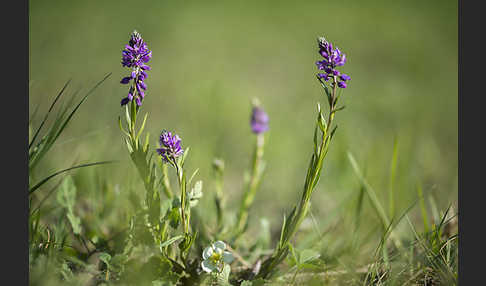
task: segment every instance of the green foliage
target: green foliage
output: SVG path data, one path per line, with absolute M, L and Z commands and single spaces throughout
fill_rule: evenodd
M 65 208 L 67 217 L 70 223 L 74 233 L 79 235 L 81 232 L 81 219 L 74 214 L 74 207 L 76 200 L 76 188 L 72 179 L 71 176 L 67 176 L 63 181 L 57 193 L 57 200 L 60 205 Z

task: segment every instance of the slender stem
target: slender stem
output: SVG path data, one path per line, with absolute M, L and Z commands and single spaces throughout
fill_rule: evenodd
M 186 215 L 185 211 L 186 203 L 186 189 L 185 182 L 183 182 L 183 169 L 179 168 L 179 167 L 175 159 L 176 158 L 171 158 L 171 162 L 176 169 L 179 185 L 181 192 L 181 217 L 183 228 L 185 234 L 188 234 L 188 223 L 186 220 Z
M 276 249 L 271 257 L 266 261 L 262 267 L 262 271 L 258 275 L 258 277 L 267 278 L 272 272 L 275 267 L 284 260 L 288 253 L 288 243 L 298 229 L 306 215 L 308 210 L 311 195 L 320 177 L 323 161 L 327 154 L 331 137 L 332 125 L 336 110 L 336 106 L 337 76 L 333 77 L 331 97 L 329 104 L 329 115 L 327 121 L 327 125 L 322 135 L 322 139 L 319 146 L 318 152 L 313 155 L 311 163 L 301 199 L 295 212 L 290 216 L 288 221 L 284 224 L 283 235 Z
M 252 173 L 249 184 L 248 183 L 248 188 L 244 195 L 240 208 L 237 221 L 237 231 L 235 237 L 236 240 L 243 232 L 248 220 L 249 210 L 254 200 L 256 192 L 260 182 L 262 171 L 262 159 L 264 151 L 264 134 L 258 134 L 256 138 L 255 150 L 254 152 L 252 168 Z

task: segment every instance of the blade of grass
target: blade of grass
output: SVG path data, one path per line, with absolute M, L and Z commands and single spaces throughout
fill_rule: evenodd
M 374 209 L 379 217 L 385 229 L 390 223 L 390 222 L 387 216 L 382 205 L 381 204 L 374 190 L 364 177 L 353 155 L 348 151 L 347 155 L 355 173 L 360 181 L 366 192 L 372 204 Z
M 424 230 L 426 233 L 430 231 L 428 216 L 427 211 L 425 205 L 422 189 L 422 187 L 421 183 L 418 183 L 417 187 L 417 191 L 418 197 L 420 203 L 421 213 L 423 221 L 424 226 Z
M 390 216 L 393 217 L 395 213 L 395 191 L 394 187 L 395 183 L 398 154 L 398 140 L 399 139 L 395 138 L 393 148 L 393 153 L 390 168 L 390 176 L 389 197 L 389 208 Z
M 89 91 L 88 92 L 77 105 L 69 115 L 67 119 L 66 119 L 54 138 L 54 142 L 62 132 L 74 114 L 81 105 L 87 98 L 87 97 L 93 93 L 95 89 L 103 83 L 111 74 L 110 72 Z
M 99 162 L 83 164 L 75 166 L 65 169 L 59 171 L 54 173 L 47 177 L 42 180 L 33 187 L 29 189 L 29 195 L 30 195 L 35 192 L 38 188 L 51 179 L 56 176 L 68 171 L 79 168 L 97 165 L 107 164 L 115 162 L 116 161 L 102 161 L 100 162 Z
M 44 125 L 49 115 L 56 103 L 59 99 L 71 81 L 71 79 L 69 79 L 63 87 L 51 105 L 43 120 L 40 125 L 36 131 L 34 136 L 29 144 L 29 150 L 37 137 L 40 131 Z
M 31 171 L 34 167 L 40 160 L 50 149 L 56 141 L 75 113 L 81 105 L 93 91 L 111 75 L 111 73 L 109 73 L 88 92 L 71 112 L 66 119 L 62 120 L 67 112 L 68 112 L 68 108 L 62 109 L 61 113 L 57 117 L 47 136 L 43 137 L 43 138 L 40 142 L 32 152 L 29 149 L 29 171 Z M 38 150 L 34 150 L 37 148 L 39 148 Z M 73 98 L 70 99 L 73 100 Z

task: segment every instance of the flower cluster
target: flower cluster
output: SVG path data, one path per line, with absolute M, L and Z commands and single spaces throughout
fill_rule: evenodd
M 147 87 L 144 81 L 147 77 L 146 71 L 151 69 L 146 63 L 152 58 L 152 52 L 147 47 L 147 45 L 137 31 L 134 31 L 131 36 L 129 43 L 122 52 L 122 66 L 127 67 L 132 69 L 130 76 L 124 77 L 121 81 L 122 84 L 129 84 L 133 79 L 133 84 L 131 85 L 127 96 L 120 101 L 122 106 L 135 99 L 137 105 L 140 106 L 145 95 L 144 91 Z
M 203 252 L 203 260 L 201 264 L 202 269 L 206 272 L 210 273 L 214 271 L 221 272 L 225 264 L 230 264 L 234 259 L 233 255 L 229 252 L 225 250 L 227 245 L 222 241 L 216 241 L 210 246 L 205 248 Z
M 268 116 L 262 108 L 257 106 L 254 106 L 252 111 L 251 122 L 250 122 L 252 130 L 255 134 L 259 134 L 264 132 L 268 130 L 268 124 L 269 118 Z
M 324 58 L 324 60 L 315 62 L 319 70 L 322 70 L 326 73 L 319 73 L 317 77 L 324 79 L 326 82 L 330 79 L 334 79 L 333 83 L 338 85 L 338 87 L 343 88 L 347 87 L 346 81 L 350 81 L 351 77 L 345 74 L 341 74 L 336 68 L 345 64 L 346 60 L 345 54 L 340 51 L 337 47 L 333 48 L 333 45 L 326 40 L 325 38 L 321 37 L 318 41 L 319 51 L 320 55 Z
M 157 149 L 158 154 L 161 155 L 164 162 L 172 162 L 176 158 L 182 155 L 184 151 L 181 146 L 181 141 L 180 137 L 176 134 L 172 135 L 171 131 L 166 131 L 164 130 L 161 135 L 159 139 L 160 145 L 162 147 Z

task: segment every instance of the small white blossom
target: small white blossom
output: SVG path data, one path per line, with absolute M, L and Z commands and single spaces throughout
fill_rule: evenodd
M 233 255 L 229 252 L 225 250 L 227 245 L 222 241 L 216 241 L 210 246 L 205 248 L 203 252 L 202 256 L 204 260 L 202 261 L 201 266 L 204 271 L 209 273 L 214 271 L 221 272 L 225 264 L 230 264 L 234 259 Z

